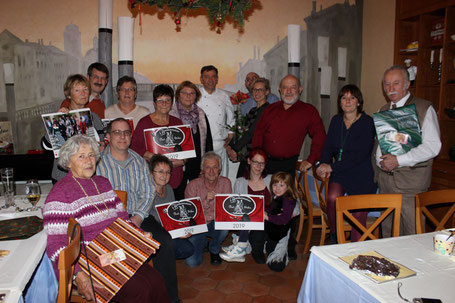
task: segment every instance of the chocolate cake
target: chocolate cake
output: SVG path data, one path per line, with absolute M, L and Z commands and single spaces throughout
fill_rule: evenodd
M 390 276 L 397 277 L 399 274 L 399 267 L 384 258 L 374 257 L 376 256 L 359 255 L 354 259 L 352 263 L 349 267 L 352 269 L 364 270 L 372 273 L 379 276 Z

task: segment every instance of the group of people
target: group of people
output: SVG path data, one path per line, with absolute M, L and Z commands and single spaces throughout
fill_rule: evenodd
M 266 263 L 273 271 L 282 271 L 290 260 L 295 259 L 295 237 L 298 203 L 295 181 L 296 170 L 305 171 L 315 165 L 317 174 L 329 180 L 327 207 L 332 239 L 335 243 L 335 198 L 342 195 L 376 193 L 378 184 L 381 193 L 403 193 L 402 234 L 413 233 L 415 213 L 414 195 L 427 190 L 431 176 L 431 159 L 437 155 L 441 146 L 436 114 L 430 103 L 409 95 L 409 78 L 405 67 L 393 66 L 385 72 L 383 80 L 384 90 L 390 102 L 380 110 L 391 109 L 412 103 L 416 105 L 422 130 L 422 144 L 401 156 L 383 155 L 375 142 L 375 130 L 373 119 L 363 112 L 363 96 L 356 85 L 344 85 L 338 96 L 339 114 L 334 116 L 326 133 L 320 115 L 315 107 L 299 100 L 302 89 L 299 79 L 291 75 L 284 77 L 280 84 L 280 100 L 271 93 L 268 80 L 250 72 L 244 82 L 251 97 L 240 107 L 248 122 L 248 128 L 241 138 L 231 141 L 234 135 L 225 127 L 233 123 L 233 108 L 227 95 L 216 87 L 218 80 L 218 71 L 213 65 L 201 68 L 201 89 L 189 81 L 182 82 L 175 91 L 168 85 L 157 85 L 153 91 L 154 113 L 135 104 L 137 85 L 135 79 L 127 76 L 120 78 L 117 84 L 118 103 L 100 112 L 99 96 L 109 79 L 108 70 L 96 63 L 89 68 L 88 79 L 81 75 L 70 76 L 65 87 L 66 98 L 60 111 L 88 107 L 95 113 L 93 121 L 97 129 L 97 119 L 102 116 L 111 119 L 105 134 L 107 146 L 102 133 L 98 142 L 86 136 L 78 135 L 67 140 L 60 152 L 58 174 L 53 175 L 58 181 L 50 192 L 43 211 L 44 224 L 48 235 L 47 253 L 56 268 L 59 252 L 67 244 L 66 229 L 69 217 L 73 217 L 81 224 L 85 243 L 89 242 L 116 218 L 120 216 L 150 234 L 162 245 L 153 257 L 154 269 L 145 263 L 114 299 L 121 302 L 151 300 L 158 302 L 179 302 L 175 259 L 184 259 L 187 266 L 194 267 L 202 264 L 205 249 L 209 251 L 211 264 L 218 265 L 224 260 L 230 262 L 243 262 L 250 248 L 254 260 L 261 264 Z M 264 197 L 265 227 L 263 231 L 241 231 L 233 235 L 233 244 L 221 247 L 229 231 L 214 229 L 214 203 L 216 194 L 256 194 Z M 209 232 L 173 239 L 161 224 L 155 208 L 156 205 L 192 197 L 200 197 Z M 147 151 L 143 130 L 152 127 L 173 126 L 190 124 L 197 157 L 188 159 L 172 159 Z M 87 285 L 88 277 L 76 266 L 75 283 L 86 298 L 93 298 L 91 290 Z M 242 162 L 233 188 L 230 180 L 226 178 L 228 159 Z M 306 134 L 312 138 L 310 153 L 307 159 L 297 162 Z M 127 191 L 126 211 L 112 189 Z M 365 223 L 367 213 L 357 212 L 355 216 Z M 128 121 L 123 117 L 134 117 L 134 133 Z M 358 233 L 353 229 L 351 241 L 358 239 Z M 384 235 L 387 236 L 387 226 L 383 226 Z M 150 282 L 140 281 L 145 275 Z

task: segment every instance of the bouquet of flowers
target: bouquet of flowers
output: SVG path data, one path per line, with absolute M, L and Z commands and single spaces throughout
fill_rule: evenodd
M 244 93 L 239 90 L 239 91 L 231 96 L 230 95 L 230 100 L 233 105 L 244 104 L 249 97 L 250 96 L 246 93 Z
M 240 107 L 237 103 L 234 107 L 234 117 L 235 121 L 234 125 L 230 126 L 228 124 L 226 127 L 227 129 L 235 134 L 233 140 L 237 140 L 242 136 L 244 132 L 246 132 L 248 128 L 247 127 L 248 122 L 246 118 L 247 117 L 242 116 L 241 112 Z

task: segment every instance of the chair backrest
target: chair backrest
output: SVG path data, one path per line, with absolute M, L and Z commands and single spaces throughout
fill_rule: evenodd
M 81 245 L 80 241 L 81 237 L 81 228 L 75 219 L 71 218 L 69 220 L 67 233 L 69 238 L 69 242 L 68 246 L 61 251 L 59 257 L 58 267 L 59 271 L 59 288 L 57 300 L 57 303 L 65 303 L 69 301 L 71 294 L 72 284 L 74 271 L 74 267 L 79 257 L 80 253 Z
M 313 209 L 311 198 L 309 191 L 308 182 L 308 176 L 306 171 L 302 172 L 298 171 L 296 171 L 296 177 L 295 175 L 296 183 L 296 188 L 298 192 L 300 202 L 306 207 L 308 211 L 308 215 L 312 214 L 312 207 Z
M 316 172 L 316 168 L 313 167 L 314 184 L 315 184 L 316 193 L 318 201 L 321 210 L 325 215 L 327 212 L 327 204 L 325 198 L 326 196 L 327 198 L 328 188 L 329 178 L 322 178 L 318 176 Z
M 422 216 L 425 215 L 427 222 L 431 222 L 435 227 L 434 231 L 446 229 L 445 225 L 448 221 L 453 215 L 455 211 L 455 189 L 445 189 L 441 190 L 432 191 L 421 193 L 416 195 L 416 232 L 419 234 L 425 232 L 424 220 L 422 220 Z M 446 206 L 450 206 L 452 204 L 451 206 L 445 214 L 440 220 L 435 217 L 430 211 L 427 207 L 430 206 L 436 205 L 440 207 Z
M 118 190 L 114 190 L 117 195 L 122 202 L 125 210 L 127 210 L 127 193 L 126 191 Z
M 394 213 L 392 237 L 399 237 L 402 199 L 402 194 L 370 194 L 368 195 L 360 195 L 342 196 L 336 198 L 336 216 L 337 238 L 338 243 L 346 243 L 344 224 L 346 222 L 354 228 L 358 229 L 363 233 L 358 241 L 363 241 L 368 238 L 373 239 L 377 239 L 373 232 L 386 217 L 393 212 Z M 370 225 L 368 229 L 359 222 L 349 211 L 360 210 L 368 211 L 373 209 L 375 210 L 384 209 L 383 213 Z

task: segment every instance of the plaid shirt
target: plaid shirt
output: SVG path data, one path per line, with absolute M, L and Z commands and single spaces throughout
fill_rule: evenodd
M 152 182 L 147 162 L 137 153 L 130 149 L 128 151 L 129 155 L 124 166 L 118 161 L 113 158 L 108 145 L 101 155 L 101 158 L 97 167 L 97 174 L 106 177 L 111 182 L 112 186 L 115 190 L 122 190 L 127 192 L 127 211 L 131 216 L 138 215 L 143 219 L 147 218 L 150 213 L 156 193 L 156 190 Z

